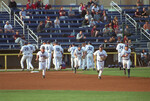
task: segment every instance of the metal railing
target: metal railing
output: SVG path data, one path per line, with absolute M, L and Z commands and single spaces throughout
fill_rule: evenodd
M 150 33 L 148 32 L 143 28 L 141 28 L 140 32 L 141 30 L 141 34 L 143 34 L 149 41 L 150 39 Z
M 30 37 L 36 42 L 36 46 L 38 50 L 39 43 L 39 39 L 37 35 L 28 27 L 27 29 L 28 31 L 28 42 Z
M 134 26 L 136 34 L 137 35 L 138 26 L 137 22 L 130 16 L 131 15 L 125 14 L 125 24 L 127 24 L 127 20 L 132 26 Z
M 14 15 L 14 26 L 16 26 L 16 21 L 23 29 L 23 33 L 25 36 L 25 24 L 23 20 L 22 22 L 22 19 L 20 17 L 15 14 Z M 27 29 L 28 31 L 28 42 L 30 38 L 30 37 L 37 43 L 36 47 L 38 48 L 39 39 L 37 35 L 28 27 Z
M 122 8 L 119 7 L 118 4 L 113 1 L 110 3 L 111 8 L 113 8 L 120 13 L 120 18 L 122 23 Z
M 7 6 L 9 5 L 4 4 L 6 3 L 2 1 L 1 4 L 2 12 L 3 10 L 3 9 L 8 12 L 9 16 L 9 20 L 11 23 L 11 9 Z
M 15 14 L 14 15 L 14 26 L 16 26 L 16 21 L 23 29 L 23 35 L 25 35 L 25 25 L 23 21 L 22 22 L 22 18 L 21 20 L 20 17 Z
M 125 20 L 130 22 L 133 26 L 137 28 L 137 23 L 130 15 L 126 14 L 125 15 Z

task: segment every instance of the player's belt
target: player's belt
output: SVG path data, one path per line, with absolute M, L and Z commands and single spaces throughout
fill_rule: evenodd
M 47 62 L 45 61 L 38 61 L 41 62 Z
M 99 60 L 98 60 L 98 62 L 104 62 Z
M 30 55 L 30 53 L 26 53 L 28 54 L 22 54 L 25 55 Z
M 122 59 L 125 60 L 130 60 L 128 59 Z

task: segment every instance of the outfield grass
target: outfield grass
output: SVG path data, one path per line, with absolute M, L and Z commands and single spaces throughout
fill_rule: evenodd
M 131 68 L 131 76 L 134 77 L 150 77 L 150 67 L 138 67 L 134 68 Z M 119 70 L 119 68 L 104 68 L 103 74 L 101 75 L 105 75 L 120 76 L 124 76 L 124 74 L 123 70 Z M 80 74 L 90 74 L 97 75 L 97 72 L 92 70 L 88 70 L 90 71 L 82 71 L 84 72 Z M 21 71 L 21 69 L 9 69 L 11 70 L 7 70 L 7 72 L 12 72 Z M 63 69 L 60 71 L 71 71 L 71 69 Z M 4 70 L 0 70 L 0 72 L 4 72 Z M 52 70 L 50 71 L 54 71 L 56 70 Z M 77 71 L 81 71 L 83 70 L 79 70 Z
M 149 101 L 150 97 L 150 92 L 120 92 L 96 91 L 61 91 L 43 90 L 0 90 L 0 101 Z
M 140 68 L 131 68 L 131 76 L 134 77 L 150 77 L 150 67 L 144 67 Z M 105 75 L 120 76 L 124 76 L 124 74 L 123 70 L 119 70 L 119 68 L 104 68 L 103 74 L 101 75 Z M 96 74 L 98 73 L 92 70 L 89 71 L 85 71 L 81 74 Z

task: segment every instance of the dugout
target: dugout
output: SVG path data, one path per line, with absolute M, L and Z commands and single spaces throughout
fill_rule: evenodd
M 5 61 L 7 61 L 7 69 L 21 69 L 20 62 L 21 56 L 19 59 L 18 56 L 19 50 L 1 50 L 0 53 L 1 53 L 0 58 L 0 65 L 1 65 L 0 69 L 5 69 L 5 65 L 6 65 Z M 108 57 L 105 62 L 105 67 L 107 67 L 109 65 L 116 65 L 118 60 L 116 59 L 118 58 L 117 55 L 117 51 L 114 49 L 106 49 L 108 48 L 105 49 L 108 55 Z M 66 64 L 67 69 L 68 68 L 71 68 L 70 62 L 71 64 L 70 55 L 67 51 L 66 49 L 65 51 L 63 60 Z M 136 60 L 134 59 L 136 59 L 135 55 L 136 57 L 136 53 L 132 52 L 131 57 L 131 61 L 133 65 L 136 65 Z M 38 63 L 36 62 L 35 61 L 36 56 L 34 55 L 33 58 L 32 63 L 35 68 L 38 68 Z M 53 68 L 54 67 L 52 63 L 51 68 Z M 38 52 L 36 50 L 35 54 Z M 3 54 L 5 55 L 2 55 Z M 26 68 L 26 65 L 25 66 Z

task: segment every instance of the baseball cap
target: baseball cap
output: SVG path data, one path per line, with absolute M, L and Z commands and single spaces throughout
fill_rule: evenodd
M 42 43 L 46 43 L 44 40 Z
M 6 21 L 6 23 L 9 23 L 9 21 Z
M 102 43 L 99 47 L 99 48 L 103 48 L 103 47 Z
M 81 45 L 79 45 L 77 46 L 81 48 Z
M 50 41 L 47 41 L 47 43 L 50 43 Z
M 128 47 L 127 43 L 126 45 L 125 43 L 125 47 Z
M 25 42 L 24 45 L 27 45 L 28 43 L 29 42 Z
M 89 44 L 91 44 L 90 40 L 88 43 Z
M 44 45 L 43 47 L 42 45 L 41 49 L 45 49 Z

